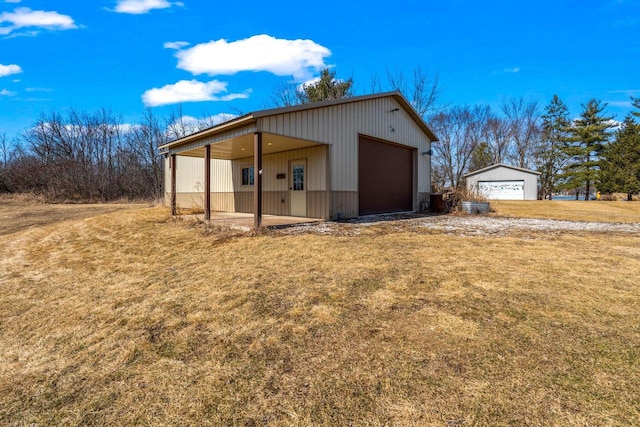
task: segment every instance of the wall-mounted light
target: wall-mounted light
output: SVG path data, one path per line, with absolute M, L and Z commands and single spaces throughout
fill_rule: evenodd
M 391 112 L 395 112 L 399 111 L 399 108 L 396 107 L 396 108 L 393 109 L 389 111 Z
M 432 151 L 431 149 L 426 151 L 421 152 L 422 155 L 427 155 L 431 156 L 432 155 Z

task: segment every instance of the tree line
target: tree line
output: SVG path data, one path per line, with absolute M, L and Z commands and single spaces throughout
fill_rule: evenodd
M 582 192 L 588 201 L 597 188 L 601 193 L 624 193 L 630 201 L 633 194 L 640 192 L 640 126 L 635 120 L 640 114 L 634 111 L 620 124 L 605 112 L 606 105 L 595 98 L 584 104 L 579 117 L 571 120 L 568 108 L 556 94 L 541 113 L 536 101 L 526 101 L 522 98 L 513 98 L 503 101 L 499 115 L 488 106 L 453 106 L 426 118 L 441 140 L 433 145 L 433 184 L 436 189 L 464 187 L 464 174 L 498 163 L 505 163 L 522 168 L 540 171 L 540 198 L 551 199 L 559 191 L 573 192 L 577 200 Z M 640 100 L 631 98 L 634 107 L 640 108 Z
M 24 192 L 37 193 L 52 201 L 109 201 L 119 199 L 152 199 L 161 193 L 163 174 L 163 165 L 158 153 L 158 146 L 167 140 L 167 136 L 157 117 L 148 109 L 141 121 L 133 125 L 125 124 L 110 111 L 102 109 L 92 113 L 71 110 L 65 115 L 55 112 L 44 114 L 32 126 L 10 144 L 5 135 L 0 133 L 0 192 L 20 193 Z
M 582 192 L 588 200 L 593 188 L 605 193 L 626 193 L 628 199 L 640 190 L 640 125 L 636 121 L 640 113 L 635 111 L 620 124 L 605 112 L 606 105 L 594 99 L 585 104 L 579 117 L 572 121 L 568 108 L 557 95 L 542 111 L 536 101 L 519 98 L 505 98 L 497 111 L 486 105 L 462 105 L 444 106 L 439 104 L 441 92 L 437 74 L 430 75 L 417 67 L 408 77 L 400 71 L 387 72 L 385 78 L 372 77 L 370 91 L 400 90 L 440 138 L 432 147 L 432 182 L 434 191 L 464 187 L 464 174 L 498 163 L 504 163 L 540 172 L 540 197 L 549 199 L 559 191 L 571 191 L 577 196 Z M 36 192 L 50 200 L 107 201 L 118 199 L 148 199 L 161 197 L 163 189 L 163 163 L 157 149 L 161 144 L 217 124 L 212 118 L 194 120 L 183 115 L 180 108 L 163 121 L 147 109 L 138 123 L 124 124 L 118 116 L 105 109 L 90 113 L 71 110 L 64 115 L 54 112 L 42 115 L 36 123 L 11 144 L 0 132 L 0 192 Z M 279 107 L 354 96 L 353 79 L 338 80 L 335 70 L 324 69 L 317 80 L 304 85 L 289 81 L 275 89 L 270 99 L 270 106 Z M 632 99 L 633 106 L 640 109 L 640 99 Z
M 150 109 L 146 109 L 137 123 L 124 123 L 120 117 L 105 108 L 92 112 L 83 112 L 71 109 L 65 114 L 54 112 L 43 114 L 32 126 L 13 141 L 9 141 L 4 133 L 0 133 L 0 193 L 36 193 L 51 201 L 111 201 L 120 199 L 137 200 L 152 200 L 162 196 L 164 167 L 158 148 L 165 143 L 213 126 L 228 117 L 223 116 L 196 118 L 183 115 L 181 106 L 164 118 L 160 118 Z
M 579 117 L 572 121 L 568 108 L 556 94 L 542 111 L 537 101 L 517 97 L 504 99 L 497 111 L 486 105 L 463 105 L 445 106 L 439 105 L 441 91 L 437 74 L 430 75 L 417 66 L 409 77 L 399 70 L 386 72 L 385 78 L 372 77 L 370 91 L 374 93 L 386 90 L 400 90 L 422 118 L 432 127 L 439 139 L 432 147 L 432 183 L 434 192 L 449 188 L 459 189 L 464 187 L 464 174 L 499 163 L 505 163 L 525 169 L 533 169 L 540 172 L 540 197 L 550 199 L 559 191 L 573 192 L 577 199 L 582 192 L 588 201 L 595 187 L 603 193 L 625 193 L 630 201 L 633 194 L 640 192 L 640 125 L 634 120 L 640 113 L 634 112 L 620 124 L 605 112 L 606 105 L 594 98 L 585 104 Z M 323 70 L 318 80 L 308 84 L 299 84 L 289 81 L 275 90 L 271 98 L 272 106 L 285 106 L 354 96 L 353 79 L 339 80 L 335 71 Z M 640 109 L 640 99 L 631 98 L 633 106 Z

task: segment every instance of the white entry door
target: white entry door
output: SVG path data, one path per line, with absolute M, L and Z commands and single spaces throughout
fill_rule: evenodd
M 306 217 L 307 213 L 307 202 L 306 191 L 307 187 L 306 176 L 306 159 L 299 160 L 295 160 L 290 163 L 290 216 Z

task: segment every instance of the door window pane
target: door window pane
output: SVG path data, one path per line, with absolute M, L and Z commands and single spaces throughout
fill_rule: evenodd
M 304 191 L 304 165 L 293 165 L 292 172 L 293 186 L 292 186 L 294 191 Z

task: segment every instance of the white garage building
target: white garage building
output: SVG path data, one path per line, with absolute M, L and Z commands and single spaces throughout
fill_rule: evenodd
M 469 173 L 464 176 L 468 190 L 490 200 L 536 200 L 538 193 L 538 179 L 540 172 L 525 169 L 503 164 L 496 164 L 491 166 Z

